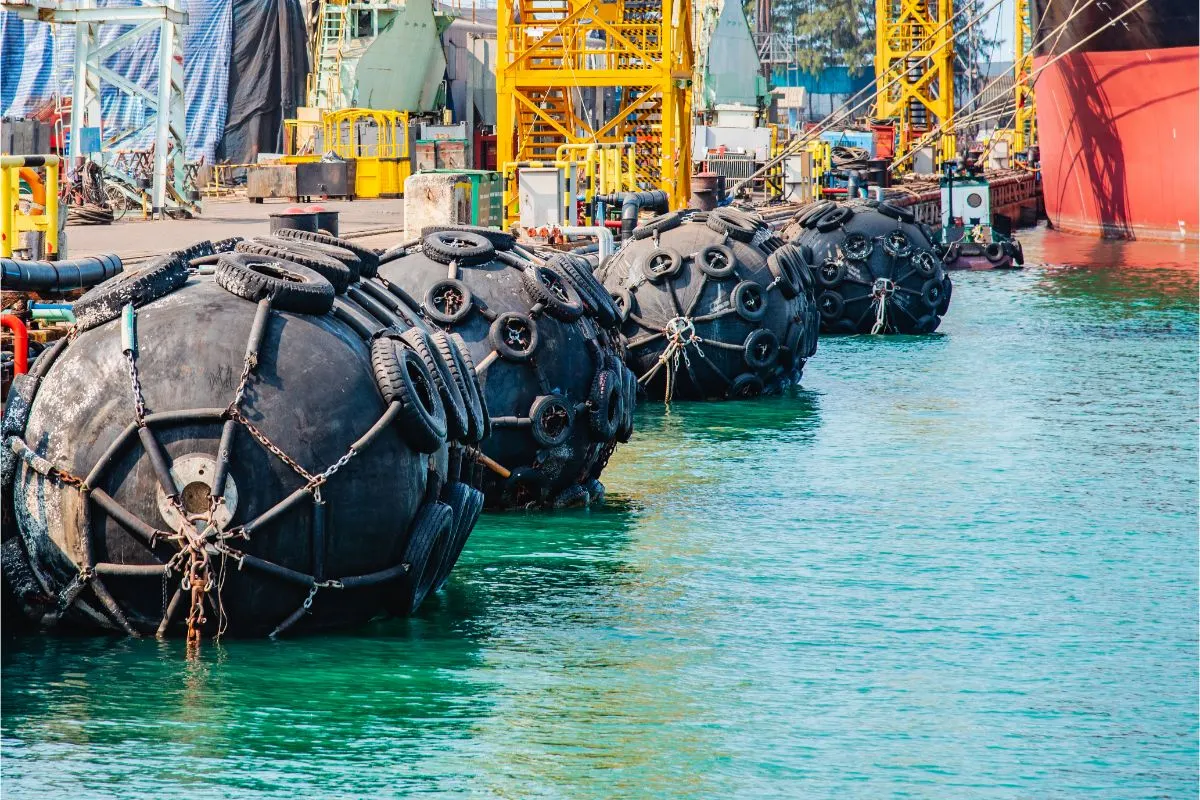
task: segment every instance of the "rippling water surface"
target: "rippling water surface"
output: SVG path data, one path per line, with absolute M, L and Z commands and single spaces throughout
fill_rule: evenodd
M 508 797 L 1191 797 L 1197 795 L 1197 250 L 1166 245 L 1112 244 L 1041 232 L 1025 236 L 1031 260 L 1047 264 L 1018 273 L 961 275 L 943 332 L 930 338 L 827 338 L 795 393 L 754 403 L 642 408 L 636 440 L 619 451 L 606 475 L 611 503 L 591 512 L 485 515 L 447 590 L 411 619 L 322 638 L 206 645 L 200 662 L 187 663 L 179 642 L 37 637 L 3 642 L 3 797 L 374 797 L 424 793 Z

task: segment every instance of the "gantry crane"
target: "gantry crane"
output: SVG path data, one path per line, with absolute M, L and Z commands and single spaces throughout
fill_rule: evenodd
M 497 153 L 501 165 L 553 161 L 559 146 L 630 142 L 634 147 L 638 188 L 666 190 L 672 209 L 685 206 L 690 194 L 691 148 L 691 88 L 693 61 L 691 0 L 506 0 L 499 4 L 497 26 Z
M 1033 71 L 1033 34 L 1030 4 L 1029 0 L 1015 0 L 1014 49 L 1014 65 L 1015 79 L 1014 83 L 1015 105 L 1013 147 L 1016 153 L 1026 153 L 1036 143 L 1037 135 L 1035 99 L 1031 78 Z
M 894 120 L 898 128 L 897 153 L 908 153 L 917 141 L 954 116 L 954 32 L 950 23 L 953 16 L 953 0 L 876 0 L 876 118 Z M 939 138 L 935 159 L 939 162 L 954 158 L 956 149 L 953 131 L 946 131 Z

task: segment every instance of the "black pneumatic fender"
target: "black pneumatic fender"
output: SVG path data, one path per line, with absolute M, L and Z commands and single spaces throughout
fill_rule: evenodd
M 475 368 L 486 405 L 491 434 L 480 446 L 487 461 L 499 467 L 485 469 L 482 487 L 489 507 L 536 506 L 553 507 L 576 487 L 598 475 L 624 428 L 623 410 L 636 400 L 626 397 L 629 383 L 622 374 L 605 379 L 614 427 L 595 429 L 592 402 L 594 382 L 614 356 L 621 371 L 619 341 L 611 326 L 618 323 L 619 311 L 579 256 L 557 253 L 530 254 L 517 247 L 498 248 L 494 238 L 479 229 L 438 226 L 418 245 L 381 266 L 375 284 L 420 301 L 420 312 L 430 325 L 459 339 Z
M 914 221 L 911 211 L 875 201 L 844 202 L 789 227 L 794 245 L 811 248 L 816 265 L 817 299 L 822 333 L 929 333 L 936 330 L 949 305 L 950 285 L 939 250 L 928 234 L 928 228 Z M 879 310 L 882 303 L 883 321 L 879 322 Z M 956 249 L 952 244 L 947 254 Z
M 806 254 L 771 232 L 757 215 L 734 208 L 722 208 L 705 215 L 683 213 L 678 224 L 653 237 L 628 243 L 596 272 L 620 308 L 627 366 L 637 375 L 649 398 L 667 399 L 670 374 L 670 399 L 742 398 L 775 391 L 799 378 L 805 362 L 815 352 L 817 336 L 812 277 Z M 750 338 L 756 330 L 768 335 Z
M 376 338 L 401 349 L 383 372 L 373 368 L 372 345 L 362 331 L 402 327 L 418 313 L 398 301 L 386 315 L 388 293 L 375 300 L 353 288 L 335 301 L 332 288 L 322 276 L 285 261 L 262 272 L 257 254 L 222 253 L 215 276 L 191 276 L 175 287 L 178 257 L 152 262 L 144 272 L 79 300 L 94 324 L 38 358 L 36 379 L 24 382 L 4 421 L 5 448 L 19 457 L 5 464 L 6 493 L 28 551 L 25 560 L 5 554 L 5 579 L 31 574 L 52 604 L 27 605 L 23 610 L 41 624 L 93 631 L 182 635 L 189 606 L 178 561 L 182 516 L 212 514 L 211 496 L 224 486 L 206 553 L 211 576 L 202 635 L 252 636 L 356 625 L 391 607 L 411 611 L 428 593 L 442 569 L 444 549 L 427 548 L 413 537 L 435 524 L 434 533 L 446 539 L 440 490 L 449 480 L 474 481 L 470 469 L 450 476 L 451 455 L 460 445 L 448 440 L 438 386 L 424 360 L 401 338 Z M 135 306 L 133 314 L 118 305 L 116 318 L 107 310 L 121 299 Z M 308 287 L 299 299 L 278 287 Z M 412 422 L 420 418 L 431 424 L 418 433 Z M 170 603 L 177 588 L 185 600 Z

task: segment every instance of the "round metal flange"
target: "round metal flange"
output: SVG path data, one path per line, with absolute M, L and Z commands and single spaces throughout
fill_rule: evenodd
M 174 460 L 170 472 L 178 493 L 179 504 L 187 514 L 207 514 L 211 499 L 212 483 L 217 471 L 217 462 L 207 454 L 190 454 Z M 232 475 L 226 477 L 223 503 L 218 506 L 213 517 L 213 522 L 223 529 L 228 525 L 237 511 L 238 491 Z M 160 485 L 157 489 L 157 503 L 160 514 L 171 530 L 178 530 L 184 521 L 180 517 L 179 509 L 170 500 Z

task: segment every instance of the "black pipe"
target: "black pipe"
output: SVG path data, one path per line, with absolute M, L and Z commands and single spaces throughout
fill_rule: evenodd
M 44 261 L 23 261 L 7 258 L 1 259 L 4 288 L 17 291 L 65 291 L 91 287 L 104 281 L 123 271 L 123 266 L 119 257 L 113 254 L 106 254 L 56 262 Z
M 642 210 L 649 210 L 664 212 L 668 210 L 668 198 L 665 190 L 652 190 L 648 191 L 616 193 L 596 196 L 595 201 L 609 205 L 621 204 L 621 232 L 623 240 L 628 238 L 636 227 L 638 214 Z

